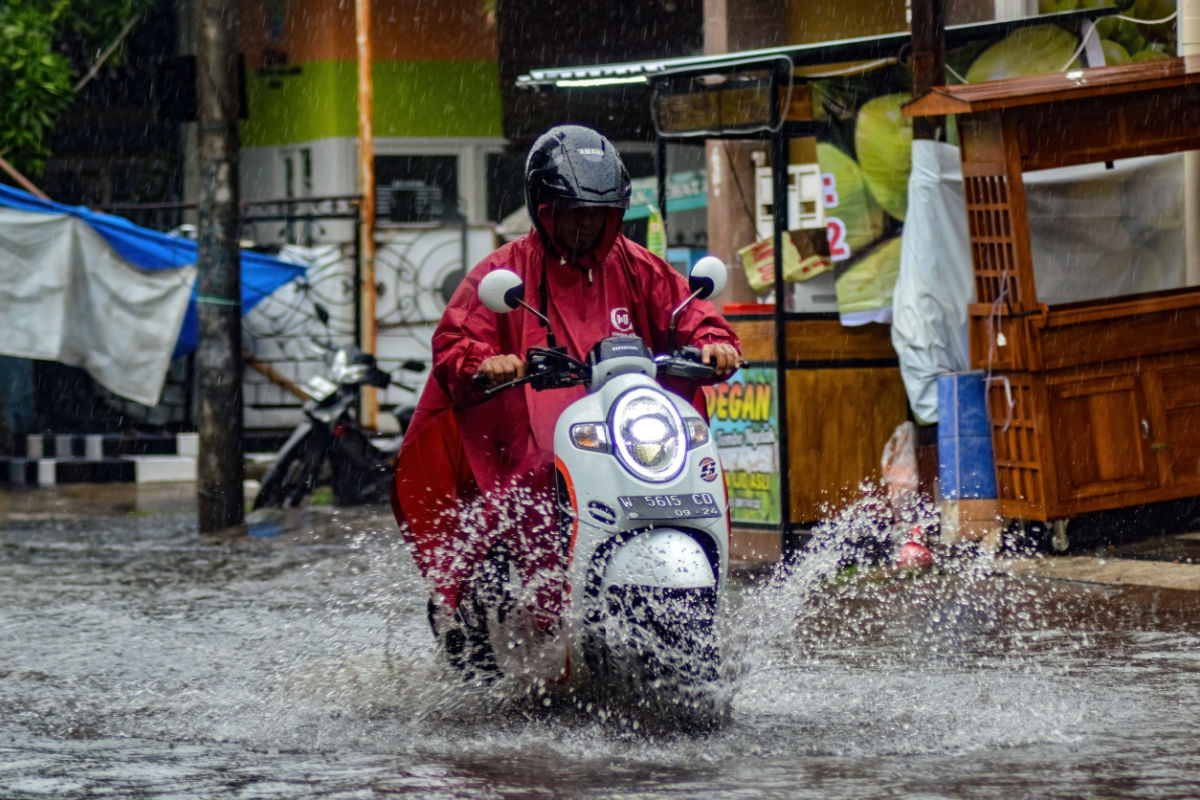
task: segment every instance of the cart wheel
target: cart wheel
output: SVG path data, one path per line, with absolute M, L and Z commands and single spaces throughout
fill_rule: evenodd
M 1059 554 L 1066 553 L 1070 548 L 1070 540 L 1067 532 L 1069 520 L 1064 519 L 1053 521 L 1051 534 L 1049 541 L 1052 552 Z

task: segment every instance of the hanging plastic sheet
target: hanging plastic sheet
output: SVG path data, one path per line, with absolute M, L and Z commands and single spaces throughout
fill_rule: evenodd
M 1182 155 L 1175 154 L 1027 173 L 1024 177 L 1038 301 L 1053 304 L 1112 298 L 1134 293 L 1180 288 L 1185 280 L 1183 213 Z M 894 297 L 892 336 L 913 414 L 923 423 L 937 422 L 937 377 L 943 373 L 969 370 L 966 328 L 968 306 L 975 298 L 958 148 L 933 141 L 913 141 L 908 207 Z
M 19 190 L 0 185 L 0 354 L 54 361 L 84 368 L 105 388 L 146 405 L 156 404 L 171 357 L 194 351 L 197 339 L 195 300 L 196 242 L 145 229 L 119 217 L 42 200 Z M 304 273 L 304 267 L 252 252 L 241 252 L 241 303 L 243 314 L 284 283 Z

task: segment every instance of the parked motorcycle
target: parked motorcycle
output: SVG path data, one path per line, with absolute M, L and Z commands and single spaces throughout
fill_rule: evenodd
M 489 389 L 489 394 L 526 383 L 539 391 L 584 384 L 588 393 L 565 409 L 556 424 L 554 441 L 561 540 L 566 568 L 565 608 L 561 624 L 549 634 L 537 632 L 521 602 L 520 575 L 508 563 L 503 545 L 497 546 L 479 572 L 451 630 L 443 633 L 443 646 L 453 664 L 476 676 L 511 675 L 543 684 L 588 687 L 679 718 L 681 714 L 710 718 L 719 711 L 716 693 L 720 655 L 715 624 L 726 582 L 729 537 L 728 500 L 719 456 L 705 420 L 686 400 L 660 387 L 655 376 L 712 377 L 714 368 L 701 362 L 699 349 L 674 346 L 674 320 L 694 298 L 713 295 L 723 289 L 727 271 L 720 260 L 709 256 L 697 263 L 690 276 L 691 296 L 672 313 L 672 353 L 654 356 L 637 336 L 613 336 L 598 343 L 583 363 L 572 357 L 548 335 L 548 345 L 527 351 L 527 376 Z M 494 270 L 480 282 L 479 297 L 492 310 L 502 314 L 521 307 L 549 322 L 524 301 L 522 280 L 509 270 Z
M 392 471 L 406 424 L 412 413 L 411 406 L 396 411 L 401 431 L 393 438 L 377 443 L 356 417 L 362 387 L 366 385 L 384 388 L 392 383 L 391 375 L 377 367 L 375 357 L 352 346 L 338 347 L 326 346 L 328 366 L 327 374 L 315 374 L 301 387 L 308 396 L 302 407 L 304 418 L 279 451 L 273 464 L 266 474 L 254 502 L 254 509 L 300 506 L 322 479 L 327 465 L 334 504 L 340 506 L 388 503 Z M 425 363 L 409 359 L 401 364 L 401 369 L 418 372 L 425 370 Z

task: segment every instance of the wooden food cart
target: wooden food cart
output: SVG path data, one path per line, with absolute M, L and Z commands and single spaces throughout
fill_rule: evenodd
M 968 308 L 971 367 L 989 371 L 988 402 L 1001 514 L 1012 519 L 1062 523 L 1080 514 L 1200 495 L 1200 286 L 1053 306 L 1038 301 L 1022 172 L 1200 148 L 1200 61 L 1180 58 L 957 86 L 939 87 L 906 106 L 909 116 L 956 115 L 959 129 L 963 182 L 977 301 Z
M 780 423 L 781 453 L 787 453 L 787 469 L 781 471 L 787 482 L 787 513 L 783 516 L 789 524 L 806 529 L 860 496 L 863 480 L 879 480 L 882 449 L 897 426 L 907 419 L 907 399 L 888 325 L 876 323 L 851 327 L 843 326 L 835 315 L 788 312 L 782 316 L 783 357 L 779 359 L 775 334 L 778 321 L 772 316 L 731 314 L 727 317 L 741 340 L 747 364 L 782 371 L 786 394 L 780 393 Z M 779 554 L 779 528 L 734 524 L 733 549 L 745 560 Z

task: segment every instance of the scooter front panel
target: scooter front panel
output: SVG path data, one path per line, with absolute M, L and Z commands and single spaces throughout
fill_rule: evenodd
M 639 533 L 614 550 L 604 567 L 602 585 L 605 590 L 613 586 L 632 586 L 686 589 L 712 588 L 717 583 L 709 557 L 695 537 L 684 531 L 667 528 L 659 528 Z

